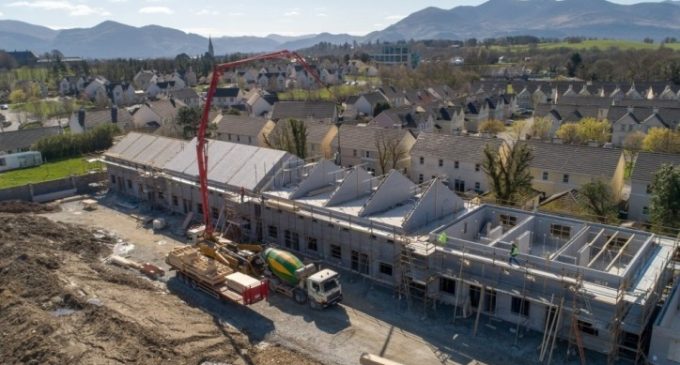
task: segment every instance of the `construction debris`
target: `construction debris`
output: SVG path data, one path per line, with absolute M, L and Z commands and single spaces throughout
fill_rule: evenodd
M 116 239 L 100 232 L 93 232 L 71 225 L 55 223 L 43 217 L 32 215 L 0 213 L 0 329 L 0 357 L 5 364 L 198 364 L 206 362 L 236 364 L 319 364 L 282 347 L 275 352 L 275 363 L 269 355 L 274 350 L 270 347 L 261 350 L 251 344 L 245 336 L 235 329 L 226 329 L 217 318 L 185 303 L 174 295 L 168 295 L 164 286 L 114 266 L 101 264 L 101 260 L 110 254 Z
M 7 201 L 0 201 L 0 212 L 3 213 L 43 213 L 56 212 L 60 211 L 60 207 L 57 205 L 53 205 L 43 204 L 18 200 L 11 200 Z

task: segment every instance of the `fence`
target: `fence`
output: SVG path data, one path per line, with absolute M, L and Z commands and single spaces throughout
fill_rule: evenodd
M 83 175 L 67 177 L 65 178 L 20 186 L 0 190 L 0 201 L 11 200 L 18 200 L 44 202 L 59 199 L 81 193 L 86 193 L 92 190 L 89 184 L 107 181 L 107 172 L 97 172 Z

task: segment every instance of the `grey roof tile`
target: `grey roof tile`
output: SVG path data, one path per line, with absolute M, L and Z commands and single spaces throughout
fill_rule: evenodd
M 639 152 L 631 177 L 632 180 L 635 180 L 649 182 L 653 181 L 654 173 L 659 170 L 663 164 L 670 164 L 680 169 L 680 154 L 670 154 L 646 152 Z

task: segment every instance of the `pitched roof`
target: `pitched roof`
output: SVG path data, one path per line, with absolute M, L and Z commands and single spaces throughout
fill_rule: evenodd
M 610 177 L 614 175 L 622 153 L 620 149 L 594 147 L 578 145 L 561 144 L 530 141 L 527 144 L 533 149 L 533 159 L 530 165 L 533 168 L 557 171 L 563 173 L 568 173 Z
M 453 160 L 480 163 L 483 159 L 483 152 L 487 145 L 491 145 L 493 148 L 498 149 L 502 143 L 502 139 L 465 136 L 460 136 L 443 134 L 425 133 L 420 133 L 411 151 L 412 156 L 434 157 L 446 160 Z
M 0 133 L 0 151 L 13 151 L 15 150 L 29 147 L 40 139 L 50 136 L 56 135 L 61 133 L 61 127 L 47 127 L 45 128 L 34 128 L 4 132 Z
M 262 130 L 268 121 L 261 118 L 255 118 L 247 116 L 240 116 L 225 114 L 220 122 L 218 123 L 217 128 L 218 133 L 223 134 L 229 134 L 253 136 L 257 136 Z
M 216 88 L 214 95 L 214 97 L 237 97 L 239 93 L 240 89 L 238 88 Z
M 307 140 L 312 143 L 320 143 L 334 126 L 333 124 L 329 123 L 320 122 L 314 121 L 304 121 L 307 129 Z
M 177 90 L 172 90 L 167 94 L 170 96 L 181 100 L 199 98 L 199 96 L 194 89 L 190 88 L 185 88 Z
M 363 94 L 358 97 L 362 97 L 366 99 L 369 103 L 370 104 L 374 106 L 378 103 L 387 103 L 388 99 L 380 92 L 375 91 L 377 92 L 372 92 Z
M 333 119 L 337 116 L 335 103 L 322 101 L 278 101 L 273 107 L 271 119 L 276 120 L 292 118 L 295 119 L 305 119 L 309 118 L 316 119 Z
M 105 157 L 118 159 L 141 165 L 146 165 L 155 168 L 162 168 L 168 161 L 176 156 L 181 151 L 185 148 L 187 142 L 182 140 L 134 132 L 128 134 L 105 153 Z
M 401 140 L 409 131 L 404 129 L 384 128 L 378 128 L 367 126 L 361 126 L 342 124 L 338 132 L 341 146 L 341 148 L 359 149 L 373 151 L 371 150 L 376 150 L 376 139 L 383 135 L 388 139 L 395 138 Z M 334 138 L 331 143 L 336 149 L 338 138 Z
M 160 99 L 162 100 L 153 101 L 146 103 L 146 106 L 153 110 L 163 121 L 172 121 L 176 117 L 178 112 L 181 108 L 187 105 L 178 100 L 170 99 Z
M 631 177 L 632 180 L 646 181 L 649 182 L 653 181 L 654 173 L 664 164 L 670 164 L 680 169 L 680 154 L 674 154 L 656 153 L 648 152 L 640 152 L 636 160 Z
M 233 191 L 238 191 L 241 187 L 251 191 L 259 191 L 281 168 L 286 162 L 298 160 L 294 156 L 284 151 L 216 140 L 209 140 L 208 157 L 208 174 L 209 184 L 221 186 Z M 198 167 L 196 159 L 196 138 L 194 138 L 178 153 L 164 165 L 164 172 L 186 179 L 198 181 Z
M 90 129 L 104 124 L 108 124 L 113 122 L 114 111 L 110 107 L 105 109 L 93 110 L 85 110 L 85 129 Z M 115 108 L 115 112 L 117 120 L 116 123 L 122 126 L 123 130 L 132 123 L 133 119 L 131 114 L 125 108 Z M 77 116 L 79 112 L 75 112 Z

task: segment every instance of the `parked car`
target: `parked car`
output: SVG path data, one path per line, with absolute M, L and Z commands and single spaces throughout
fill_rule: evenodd
M 6 104 L 1 104 L 0 106 L 0 110 L 8 110 L 9 108 L 10 107 Z

